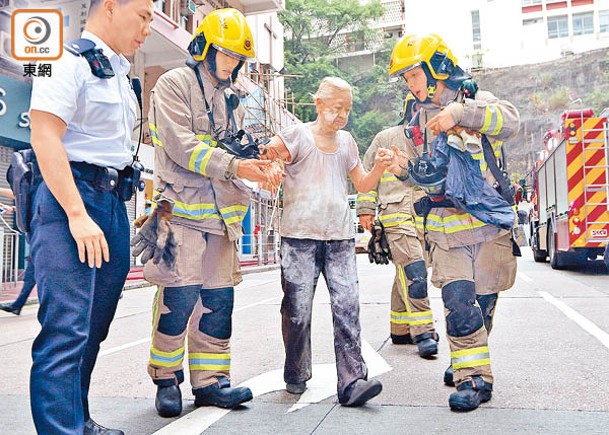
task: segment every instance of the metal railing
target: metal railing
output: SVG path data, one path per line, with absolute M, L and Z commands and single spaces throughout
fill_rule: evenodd
M 6 229 L 2 226 L 0 226 L 0 237 L 2 238 L 2 242 L 0 245 L 0 276 L 2 280 L 2 283 L 0 287 L 0 296 L 4 290 L 11 290 L 17 287 L 19 280 L 19 243 L 21 234 L 17 232 Z

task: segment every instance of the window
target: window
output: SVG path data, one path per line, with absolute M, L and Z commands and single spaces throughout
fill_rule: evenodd
M 522 6 L 528 6 L 532 5 L 541 4 L 541 0 L 522 0 Z
M 609 32 L 609 10 L 604 10 L 606 11 L 599 11 L 599 20 L 600 32 Z
M 549 39 L 553 39 L 565 37 L 568 37 L 568 24 L 567 15 L 562 16 L 548 17 L 548 35 Z
M 534 25 L 542 23 L 543 19 L 541 18 L 535 18 L 533 19 L 529 19 L 523 20 L 523 26 L 527 26 Z
M 474 50 L 481 50 L 481 42 L 480 19 L 480 15 L 478 10 L 474 11 L 471 11 L 472 27 L 473 46 Z
M 589 34 L 593 33 L 593 12 L 585 13 L 573 14 L 573 35 L 580 35 Z

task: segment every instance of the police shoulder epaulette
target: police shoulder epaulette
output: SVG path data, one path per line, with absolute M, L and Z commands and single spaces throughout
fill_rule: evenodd
M 87 61 L 91 69 L 91 72 L 97 77 L 103 79 L 109 79 L 115 75 L 109 60 L 103 53 L 102 48 L 96 48 L 95 43 L 88 39 L 81 38 L 64 44 L 65 49 L 73 55 L 84 57 Z

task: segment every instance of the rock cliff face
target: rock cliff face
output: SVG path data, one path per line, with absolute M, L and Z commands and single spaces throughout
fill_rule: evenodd
M 498 98 L 507 99 L 518 108 L 521 118 L 521 127 L 518 136 L 506 143 L 506 152 L 508 159 L 508 169 L 515 180 L 529 172 L 537 158 L 537 152 L 542 149 L 542 136 L 548 129 L 560 127 L 560 116 L 564 110 L 592 107 L 598 116 L 602 109 L 609 106 L 609 49 L 602 49 L 574 55 L 569 55 L 552 62 L 506 68 L 483 72 L 473 73 L 481 89 L 492 91 Z

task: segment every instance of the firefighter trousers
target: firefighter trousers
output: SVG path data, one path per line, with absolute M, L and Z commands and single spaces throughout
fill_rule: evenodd
M 385 232 L 392 254 L 393 262 L 396 268 L 396 274 L 393 284 L 391 295 L 390 331 L 392 335 L 403 335 L 410 334 L 413 338 L 426 333 L 435 333 L 433 321 L 433 315 L 430 305 L 427 289 L 427 272 L 423 246 L 417 236 L 400 233 Z
M 490 241 L 458 247 L 444 249 L 435 243 L 431 242 L 430 257 L 432 265 L 432 281 L 435 286 L 441 288 L 445 311 L 447 338 L 451 352 L 451 362 L 454 372 L 454 381 L 457 386 L 475 376 L 482 376 L 486 382 L 492 383 L 493 379 L 488 341 L 488 334 L 491 328 L 496 299 L 491 296 L 508 289 L 513 285 L 516 274 L 516 259 L 513 255 L 510 235 L 506 234 Z
M 211 234 L 181 226 L 173 226 L 178 248 L 175 268 L 167 271 L 164 262 L 155 265 L 151 262 L 147 263 L 144 272 L 146 278 L 158 285 L 153 307 L 153 331 L 148 372 L 155 384 L 165 386 L 180 384 L 184 380 L 183 361 L 187 355 L 192 389 L 205 388 L 223 377 L 229 378 L 231 361 L 230 352 L 231 323 L 234 299 L 234 286 L 240 282 L 239 266 L 234 243 L 225 236 Z
M 338 393 L 339 401 L 343 402 L 346 388 L 359 379 L 367 379 L 367 368 L 361 354 L 359 311 L 359 294 L 356 264 L 354 239 L 330 241 L 288 238 L 284 237 L 281 241 L 281 278 L 284 295 L 281 307 L 283 340 L 286 354 L 284 369 L 284 379 L 286 383 L 304 383 L 312 377 L 311 323 L 314 295 L 320 273 L 323 273 L 329 291 L 334 329 L 334 345 L 338 379 Z

